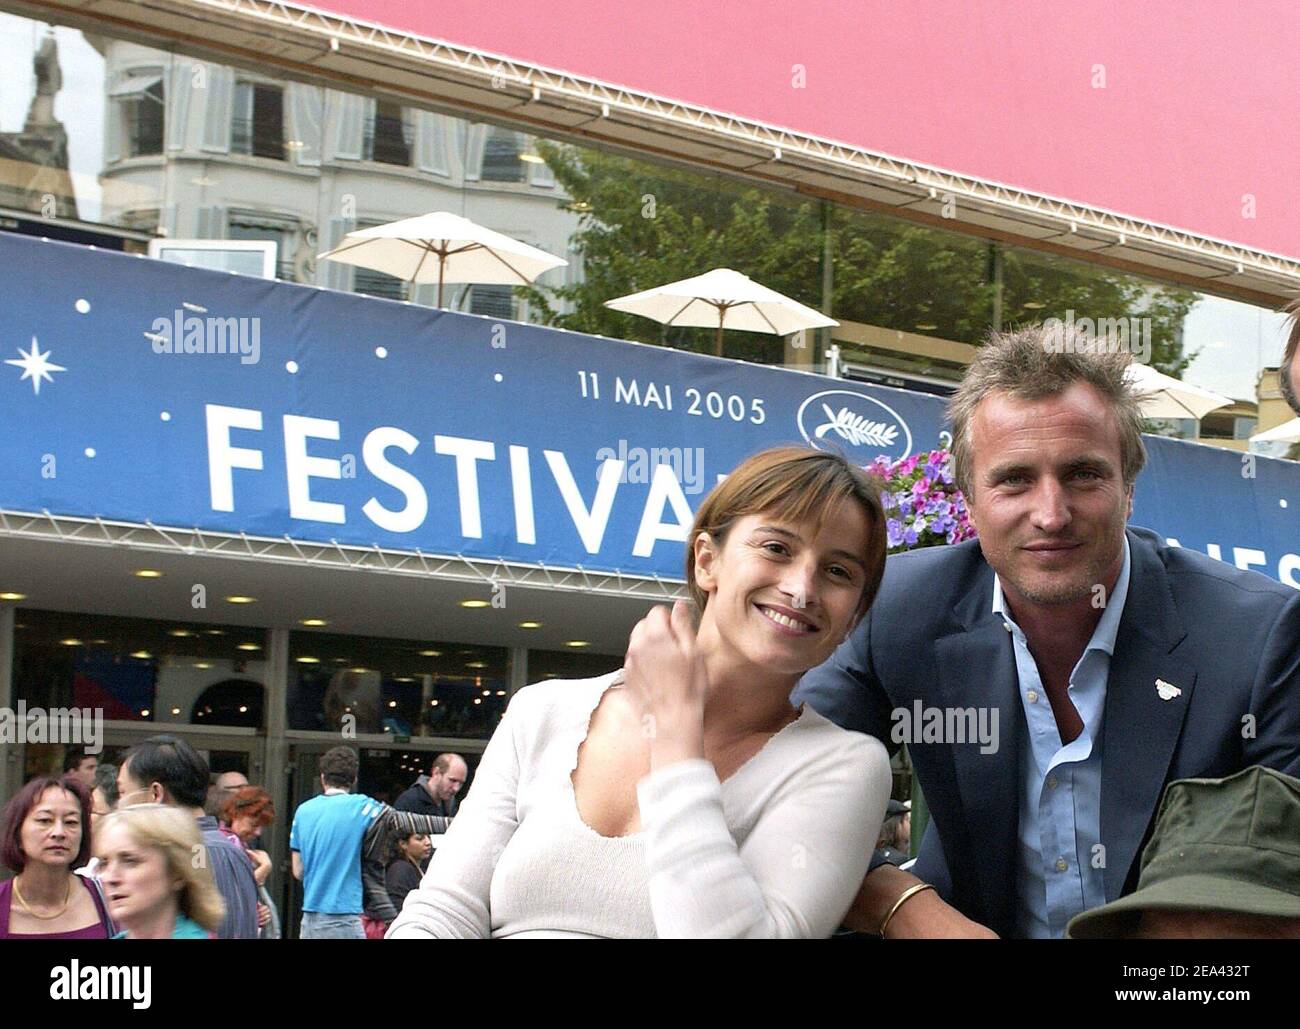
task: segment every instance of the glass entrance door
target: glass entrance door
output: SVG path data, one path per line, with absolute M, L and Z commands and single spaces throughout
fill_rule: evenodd
M 283 852 L 272 854 L 277 874 L 283 869 L 284 873 L 279 891 L 272 894 L 279 906 L 285 934 L 296 939 L 301 918 L 302 887 L 292 876 L 288 841 L 293 815 L 299 805 L 322 793 L 319 767 L 321 756 L 339 742 L 335 740 L 301 740 L 293 742 L 290 748 L 288 796 L 290 802 L 282 817 L 277 807 L 277 822 L 283 817 L 284 831 L 278 836 L 283 843 Z M 434 758 L 448 748 L 429 744 L 374 746 L 351 744 L 360 753 L 357 791 L 378 800 L 391 804 L 422 775 L 427 775 Z M 479 759 L 482 744 L 475 742 L 468 748 L 456 749 L 469 766 L 471 779 Z

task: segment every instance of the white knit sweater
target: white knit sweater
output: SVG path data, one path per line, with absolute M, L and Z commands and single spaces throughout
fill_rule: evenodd
M 592 937 L 826 937 L 838 926 L 862 882 L 884 814 L 892 776 L 884 747 L 876 739 L 837 727 L 808 706 L 723 784 L 708 760 L 682 761 L 651 772 L 636 787 L 642 831 L 625 837 L 603 837 L 581 821 L 570 777 L 593 713 L 606 689 L 622 677 L 617 671 L 596 679 L 543 682 L 517 693 L 485 751 L 468 796 L 441 843 L 418 890 L 411 891 L 387 938 L 571 936 Z

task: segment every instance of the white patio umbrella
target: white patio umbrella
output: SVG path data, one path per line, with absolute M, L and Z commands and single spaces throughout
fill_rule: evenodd
M 1250 443 L 1269 443 L 1273 442 L 1292 443 L 1300 443 L 1300 417 L 1298 417 L 1250 437 Z
M 716 269 L 704 274 L 605 302 L 605 306 L 614 310 L 645 316 L 668 325 L 717 328 L 715 354 L 722 356 L 722 334 L 724 328 L 784 335 L 810 328 L 837 326 L 838 322 L 731 269 Z
M 1148 419 L 1193 419 L 1198 421 L 1211 411 L 1235 403 L 1232 399 L 1184 382 L 1159 372 L 1148 365 L 1133 363 L 1128 366 L 1126 375 L 1134 384 L 1139 395 L 1142 414 Z
M 566 265 L 567 261 L 448 212 L 435 212 L 347 233 L 338 246 L 318 257 L 377 270 L 414 284 L 438 283 L 437 305 L 442 306 L 443 282 L 512 285 L 529 283 L 548 270 Z

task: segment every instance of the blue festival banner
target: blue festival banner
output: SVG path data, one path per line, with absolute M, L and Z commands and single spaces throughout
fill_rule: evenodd
M 207 270 L 0 233 L 3 363 L 0 378 L 0 508 L 280 538 L 680 579 L 683 539 L 703 494 L 750 453 L 781 443 L 835 448 L 864 465 L 879 453 L 898 458 L 945 443 L 943 401 L 932 396 L 512 322 Z M 1300 587 L 1300 465 L 1257 457 L 1245 475 L 1241 455 L 1153 438 L 1151 467 L 1140 480 L 1134 521 Z

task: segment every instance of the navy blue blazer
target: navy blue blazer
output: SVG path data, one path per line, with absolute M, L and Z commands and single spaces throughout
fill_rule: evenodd
M 1140 854 L 1165 784 L 1187 777 L 1222 777 L 1256 764 L 1300 776 L 1300 592 L 1252 571 L 1243 571 L 1189 550 L 1169 546 L 1152 531 L 1129 527 L 1130 585 L 1111 663 L 1103 718 L 1100 826 L 1107 903 L 1135 888 Z M 806 674 L 793 695 L 839 725 L 877 737 L 893 752 L 891 711 L 915 707 L 998 709 L 1000 741 L 996 752 L 982 755 L 980 743 L 909 743 L 909 752 L 932 817 L 914 871 L 964 914 L 1004 936 L 1015 935 L 1020 753 L 1028 744 L 1011 637 L 992 609 L 993 573 L 975 540 L 963 544 L 914 551 L 888 558 L 882 589 L 863 622 L 827 662 Z M 1182 689 L 1180 696 L 1164 701 L 1155 687 L 1158 679 Z

